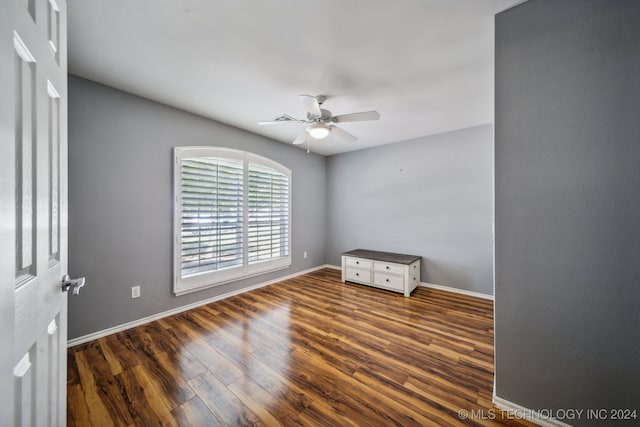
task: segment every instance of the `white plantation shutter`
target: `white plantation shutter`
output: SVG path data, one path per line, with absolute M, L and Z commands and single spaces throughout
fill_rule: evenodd
M 182 195 L 181 218 L 181 275 L 186 276 L 191 274 L 218 270 L 243 264 L 243 165 L 241 161 L 216 158 L 182 159 L 181 172 L 181 191 Z
M 262 165 L 250 163 L 248 175 L 248 259 L 249 263 L 253 263 L 289 255 L 289 178 L 283 173 Z
M 175 195 L 174 220 L 174 293 L 178 295 L 254 275 L 287 267 L 291 265 L 290 244 L 290 213 L 291 171 L 279 164 L 263 157 L 237 150 L 207 147 L 180 147 L 175 149 L 174 191 Z

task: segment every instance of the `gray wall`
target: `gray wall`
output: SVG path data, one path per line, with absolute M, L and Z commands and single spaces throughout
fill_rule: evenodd
M 69 297 L 69 338 L 77 337 L 211 297 L 323 264 L 325 260 L 326 212 L 326 197 L 325 158 L 244 131 L 69 75 L 69 271 L 72 276 L 86 276 L 87 282 L 79 296 Z M 203 145 L 230 147 L 264 155 L 292 169 L 292 266 L 288 269 L 224 285 L 179 297 L 172 295 L 172 146 Z M 130 299 L 130 288 L 135 284 L 141 284 L 141 299 Z M 310 257 L 303 259 L 303 251 L 307 251 Z
M 492 198 L 493 138 L 491 125 L 485 125 L 399 143 L 332 156 L 327 159 L 328 230 L 327 263 L 340 265 L 340 256 L 343 251 L 359 248 L 406 253 L 422 256 L 422 281 L 487 294 L 493 294 L 492 252 Z
M 640 1 L 532 0 L 496 16 L 496 273 L 495 316 L 496 346 L 496 395 L 529 408 L 628 408 L 640 410 L 640 177 Z M 575 425 L 599 424 L 586 418 L 566 421 Z

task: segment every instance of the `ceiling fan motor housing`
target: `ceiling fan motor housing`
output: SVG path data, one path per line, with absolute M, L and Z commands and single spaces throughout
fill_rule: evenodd
M 332 115 L 330 111 L 325 109 L 320 109 L 321 113 L 320 117 L 315 116 L 310 113 L 307 113 L 307 118 L 309 121 L 316 122 L 325 122 L 329 121 L 332 117 Z

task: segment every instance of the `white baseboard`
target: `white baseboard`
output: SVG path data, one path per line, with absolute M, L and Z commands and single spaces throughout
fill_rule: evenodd
M 74 338 L 67 341 L 68 348 L 119 332 L 139 326 L 166 317 L 176 314 L 236 295 L 253 290 L 315 271 L 325 268 L 337 268 L 334 266 L 325 264 L 275 279 L 253 285 L 237 290 L 199 301 L 149 316 L 109 328 L 86 335 Z
M 494 296 L 492 295 L 481 293 L 465 290 L 424 282 L 420 282 L 419 286 L 440 290 L 452 292 L 480 298 L 490 300 L 494 300 Z M 327 264 L 323 267 L 338 270 L 342 270 L 341 266 Z
M 571 425 L 558 420 L 554 418 L 549 414 L 547 414 L 548 410 L 540 411 L 532 410 L 520 405 L 499 397 L 494 394 L 493 397 L 493 404 L 511 418 L 518 419 L 525 419 L 542 427 L 571 427 Z
M 492 295 L 471 291 L 456 288 L 434 284 L 423 282 L 421 282 L 419 286 L 433 289 L 446 291 L 461 294 L 475 297 L 490 300 L 494 300 L 494 296 Z

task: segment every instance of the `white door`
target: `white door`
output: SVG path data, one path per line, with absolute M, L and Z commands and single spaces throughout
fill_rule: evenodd
M 67 271 L 67 101 L 66 12 L 65 0 L 0 0 L 0 76 L 1 80 L 0 117 L 0 322 L 0 426 L 60 426 L 66 424 L 66 366 L 67 294 L 61 289 L 61 278 Z

